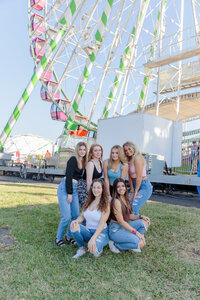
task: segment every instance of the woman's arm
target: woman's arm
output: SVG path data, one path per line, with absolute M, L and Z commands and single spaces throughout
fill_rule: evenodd
M 96 245 L 96 239 L 102 231 L 104 228 L 105 224 L 108 219 L 110 212 L 110 205 L 108 205 L 106 212 L 103 212 L 102 215 L 99 225 L 97 229 L 91 238 L 88 243 L 88 248 L 90 252 L 94 254 L 96 251 L 97 250 Z
M 72 201 L 73 188 L 72 181 L 75 169 L 77 168 L 77 162 L 76 157 L 72 156 L 68 161 L 67 163 L 66 172 L 66 189 L 68 196 L 68 200 L 67 198 L 68 203 L 71 203 Z
M 109 187 L 110 183 L 109 185 L 108 170 L 108 161 L 106 160 L 104 160 L 103 165 L 103 169 L 104 179 L 106 190 L 108 194 L 109 196 L 110 194 L 110 189 Z
M 78 230 L 79 227 L 79 223 L 82 223 L 85 218 L 84 219 L 83 211 L 80 216 L 75 220 L 71 222 L 70 229 L 72 230 L 76 228 L 76 226 Z
M 125 180 L 128 172 L 128 164 L 126 163 L 125 162 L 122 166 L 121 178 L 124 180 Z
M 145 162 L 141 155 L 137 155 L 134 160 L 134 164 L 136 173 L 136 181 L 135 192 L 135 196 L 136 196 L 139 189 L 141 185 L 142 180 L 142 176 L 144 165 L 145 167 Z
M 141 239 L 145 242 L 145 239 L 143 235 L 142 235 L 131 226 L 130 227 L 129 223 L 124 220 L 122 212 L 121 205 L 120 201 L 117 199 L 115 199 L 114 206 L 113 205 L 114 213 L 118 223 L 124 228 L 128 231 L 133 233 L 134 234 L 135 234 Z
M 93 174 L 94 170 L 94 164 L 90 161 L 89 161 L 86 167 L 86 178 L 87 186 L 87 190 L 89 190 L 92 183 Z

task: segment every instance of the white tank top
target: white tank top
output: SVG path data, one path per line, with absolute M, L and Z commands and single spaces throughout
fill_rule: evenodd
M 98 227 L 102 216 L 102 212 L 96 209 L 92 211 L 87 208 L 86 212 L 85 210 L 84 213 L 84 217 L 86 221 L 86 228 L 91 229 L 95 229 L 95 231 Z M 107 228 L 107 224 L 105 224 L 104 228 Z

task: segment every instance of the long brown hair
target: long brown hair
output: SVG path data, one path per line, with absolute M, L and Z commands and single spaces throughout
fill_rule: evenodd
M 103 149 L 101 145 L 99 144 L 92 144 L 89 150 L 88 156 L 88 160 L 89 162 L 92 158 L 93 153 L 93 149 L 96 147 L 100 147 L 101 149 L 101 159 L 102 161 L 103 153 Z
M 75 155 L 78 163 L 79 159 L 78 161 L 79 156 L 78 152 L 81 146 L 84 146 L 86 150 L 86 153 L 82 160 L 82 168 L 85 169 L 87 164 L 87 147 L 86 143 L 82 142 L 81 142 L 77 143 L 77 144 L 75 148 Z
M 111 214 L 114 214 L 114 205 L 115 199 L 117 199 L 119 200 L 121 204 L 122 214 L 124 219 L 126 218 L 124 217 L 131 213 L 132 211 L 131 205 L 129 200 L 127 186 L 125 180 L 121 179 L 123 178 L 118 178 L 114 181 L 113 186 L 113 191 L 111 203 Z M 120 196 L 117 191 L 117 186 L 119 182 L 125 183 L 124 184 L 126 188 L 126 191 L 124 197 L 125 197 L 125 201 L 126 205 L 123 205 L 123 201 L 121 200 Z
M 94 179 L 92 182 L 91 186 L 88 192 L 88 196 L 85 202 L 83 207 L 83 211 L 85 211 L 90 205 L 93 201 L 94 201 L 95 197 L 92 191 L 92 186 L 93 188 L 94 183 L 99 182 L 101 184 L 102 188 L 102 192 L 100 200 L 98 206 L 98 210 L 100 210 L 102 212 L 106 212 L 106 211 L 108 207 L 108 196 L 106 192 L 104 181 L 101 179 Z

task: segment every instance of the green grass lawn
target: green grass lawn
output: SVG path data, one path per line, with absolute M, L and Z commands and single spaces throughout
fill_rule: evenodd
M 140 254 L 126 251 L 114 255 L 106 246 L 102 256 L 96 259 L 89 253 L 77 260 L 71 259 L 77 250 L 76 246 L 70 245 L 64 248 L 57 247 L 54 242 L 58 224 L 60 220 L 60 213 L 56 193 L 56 186 L 49 186 L 29 184 L 1 183 L 0 188 L 0 227 L 8 227 L 10 231 L 9 235 L 17 241 L 11 248 L 1 244 L 1 282 L 0 299 L 116 299 L 200 299 L 200 210 L 195 208 L 187 208 L 165 204 L 149 202 L 144 206 L 142 213 L 147 215 L 151 218 L 152 224 L 146 236 L 147 245 Z

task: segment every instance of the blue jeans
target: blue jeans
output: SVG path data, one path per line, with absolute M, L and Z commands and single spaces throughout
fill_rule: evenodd
M 81 223 L 80 226 L 80 231 L 78 230 L 74 232 L 72 232 L 73 236 L 73 237 L 77 243 L 78 247 L 81 248 L 81 247 L 85 247 L 85 242 L 89 242 L 89 241 L 93 235 L 96 231 L 95 229 L 88 229 L 84 226 Z M 96 245 L 98 252 L 101 252 L 102 248 L 107 245 L 109 240 L 108 233 L 108 229 L 106 228 L 102 230 L 102 231 L 98 236 L 96 239 Z
M 152 194 L 153 188 L 149 180 L 147 179 L 143 179 L 145 180 L 142 180 L 140 188 L 138 192 L 138 195 L 139 193 L 141 197 L 135 197 L 134 201 L 131 202 L 132 209 L 135 215 L 139 215 L 139 211 L 140 209 L 146 202 L 150 197 Z M 135 189 L 136 181 L 133 181 L 133 185 Z
M 60 240 L 62 240 L 66 229 L 68 224 L 68 229 L 66 234 L 67 238 L 71 238 L 72 236 L 70 228 L 70 225 L 71 221 L 76 219 L 79 215 L 79 205 L 77 189 L 77 183 L 72 182 L 73 186 L 72 202 L 70 203 L 67 202 L 68 195 L 66 189 L 66 178 L 63 178 L 60 184 L 59 185 L 57 192 L 61 214 L 61 220 L 59 224 L 56 238 Z
M 122 227 L 119 223 L 111 222 L 109 226 L 109 236 L 112 241 L 114 241 L 114 245 L 120 250 L 126 250 L 135 249 L 139 249 L 139 244 L 140 240 L 136 235 Z M 144 234 L 145 231 L 146 233 L 146 229 L 141 219 L 137 220 L 128 222 L 130 226 L 137 230 L 139 233 Z

